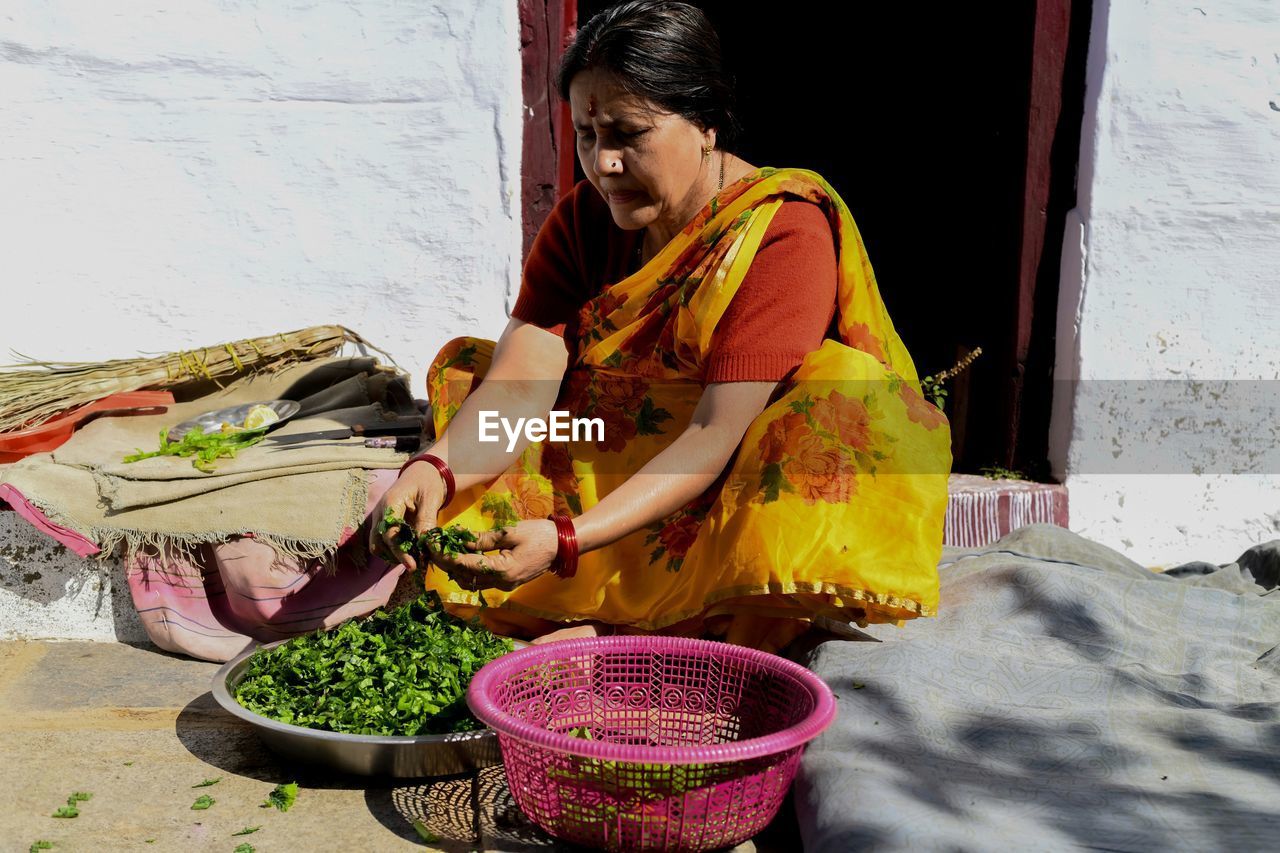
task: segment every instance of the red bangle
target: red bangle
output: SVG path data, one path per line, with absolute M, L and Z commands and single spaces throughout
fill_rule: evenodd
M 403 474 L 406 469 L 416 462 L 423 461 L 429 462 L 439 471 L 445 486 L 445 494 L 442 506 L 447 506 L 453 499 L 455 492 L 455 480 L 452 472 L 446 462 L 437 456 L 427 453 L 423 453 L 410 458 L 401 468 L 398 476 Z
M 576 574 L 579 550 L 574 526 L 571 518 L 564 515 L 551 515 L 550 519 L 556 525 L 558 544 L 556 556 L 549 570 L 564 580 L 571 578 Z

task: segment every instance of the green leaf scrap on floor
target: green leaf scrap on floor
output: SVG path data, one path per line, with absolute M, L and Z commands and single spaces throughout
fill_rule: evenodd
M 216 801 L 208 795 L 202 795 L 189 807 L 193 810 L 205 810 L 211 807 Z
M 59 807 L 52 817 L 69 819 L 79 817 L 79 812 L 77 803 L 92 799 L 92 793 L 82 792 L 75 792 L 68 796 L 66 806 Z
M 255 853 L 256 848 L 247 843 L 241 843 L 235 848 L 234 853 Z
M 46 840 L 37 840 L 30 845 L 29 849 L 29 853 L 36 853 L 40 850 L 45 850 L 52 849 L 53 843 Z
M 286 812 L 294 805 L 299 785 L 295 782 L 284 784 L 279 784 L 269 793 L 267 799 L 261 804 L 260 808 L 268 808 L 273 807 L 282 812 Z
M 250 835 L 260 830 L 263 826 L 260 825 L 251 827 L 247 826 L 236 832 L 232 833 L 232 837 Z
M 130 463 L 154 457 L 167 456 L 193 457 L 192 464 L 196 469 L 208 473 L 214 472 L 214 460 L 223 457 L 234 458 L 238 452 L 262 441 L 267 434 L 263 431 L 246 431 L 205 433 L 200 427 L 194 427 L 176 442 L 168 441 L 167 430 L 160 431 L 160 447 L 157 451 L 145 452 L 139 449 L 137 453 L 124 457 L 123 462 Z
M 200 783 L 192 786 L 192 788 L 198 788 L 207 787 L 220 783 L 221 777 L 217 778 L 211 779 L 207 778 Z
M 253 712 L 287 724 L 351 734 L 409 736 L 478 730 L 482 727 L 466 706 L 465 691 L 475 673 L 487 662 L 512 650 L 512 642 L 488 632 L 477 620 L 465 621 L 446 613 L 436 592 L 429 592 L 393 612 L 380 610 L 365 619 L 349 621 L 331 631 L 298 637 L 272 649 L 255 652 L 235 693 L 238 703 Z

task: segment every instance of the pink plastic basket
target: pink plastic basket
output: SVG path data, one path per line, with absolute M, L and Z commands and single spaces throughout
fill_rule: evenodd
M 733 845 L 756 834 L 774 817 L 794 777 L 804 745 L 824 730 L 835 717 L 835 701 L 829 688 L 814 673 L 776 656 L 724 643 L 655 636 L 623 636 L 564 641 L 521 649 L 488 663 L 473 678 L 466 698 L 476 717 L 497 732 L 510 790 L 523 813 L 552 835 L 580 844 L 616 850 L 702 850 Z

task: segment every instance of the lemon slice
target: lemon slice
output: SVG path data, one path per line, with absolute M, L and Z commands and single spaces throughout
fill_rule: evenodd
M 253 430 L 265 428 L 280 420 L 279 416 L 271 407 L 259 404 L 252 407 L 246 416 L 242 426 L 246 430 Z

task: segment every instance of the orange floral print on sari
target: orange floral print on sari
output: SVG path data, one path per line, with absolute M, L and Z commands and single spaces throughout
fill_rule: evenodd
M 864 351 L 883 362 L 885 358 L 883 346 L 880 341 L 872 333 L 868 325 L 864 323 L 851 323 L 845 336 L 847 343 L 851 346 Z
M 855 469 L 837 449 L 831 447 L 813 433 L 796 436 L 785 462 L 782 466 L 782 475 L 790 491 L 798 494 L 805 503 L 811 505 L 819 501 L 830 503 L 847 502 L 856 492 Z
M 903 382 L 898 390 L 902 400 L 906 405 L 907 415 L 911 421 L 921 424 L 931 431 L 949 423 L 941 410 L 925 399 L 919 391 Z
M 875 395 L 869 394 L 863 399 L 852 398 L 834 390 L 827 396 L 814 399 L 807 396 L 790 404 L 790 411 L 769 422 L 758 445 L 764 466 L 755 501 L 766 503 L 777 500 L 782 492 L 798 495 L 806 504 L 846 502 L 857 494 L 859 472 L 875 474 L 877 463 L 891 458 L 893 437 L 873 429 L 873 421 L 883 419 L 883 415 L 868 408 L 868 402 L 874 403 Z

